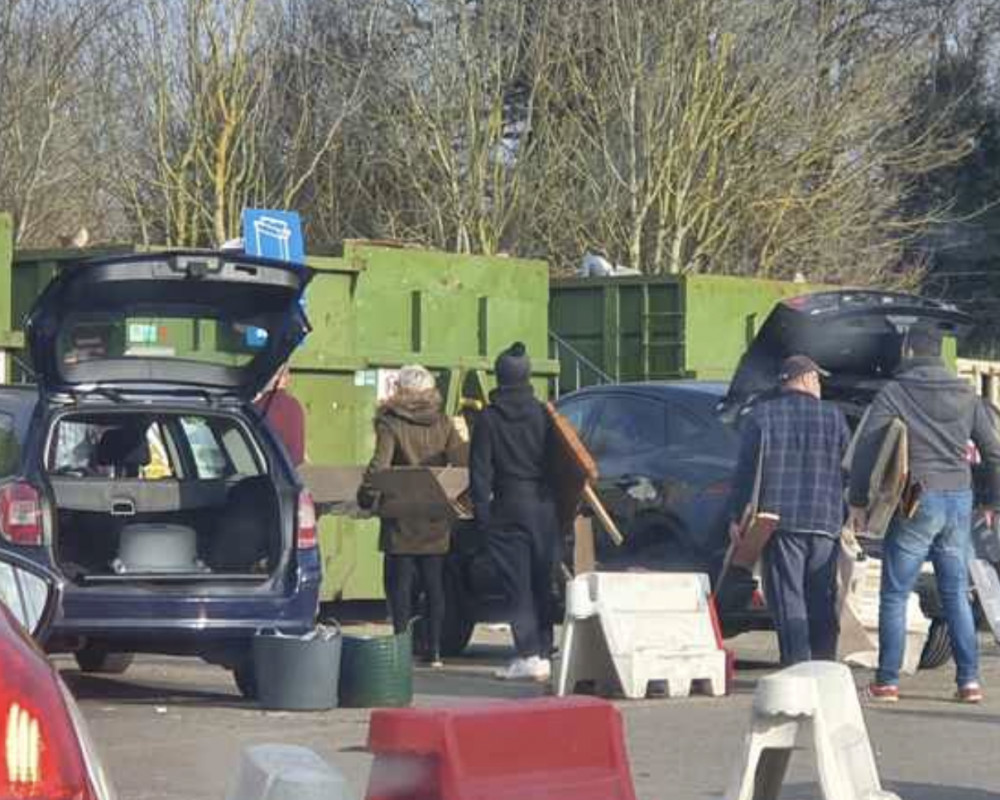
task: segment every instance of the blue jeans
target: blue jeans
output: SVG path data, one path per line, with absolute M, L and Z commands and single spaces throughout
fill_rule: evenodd
M 933 562 L 938 590 L 945 614 L 957 670 L 957 682 L 960 687 L 978 680 L 978 641 L 968 587 L 968 562 L 971 545 L 972 491 L 927 491 L 922 496 L 916 513 L 912 519 L 895 518 L 886 537 L 883 555 L 880 601 L 879 664 L 876 679 L 880 685 L 897 685 L 905 647 L 907 601 L 917 582 L 923 563 L 929 558 Z

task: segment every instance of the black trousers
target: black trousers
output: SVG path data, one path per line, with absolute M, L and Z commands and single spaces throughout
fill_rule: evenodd
M 839 541 L 829 536 L 778 530 L 773 536 L 764 553 L 767 602 L 773 614 L 778 636 L 782 664 L 786 666 L 810 660 L 835 660 L 839 633 L 839 621 L 836 610 L 836 589 Z
M 558 553 L 558 548 L 553 533 L 548 531 L 532 533 L 516 528 L 492 531 L 489 540 L 490 551 L 498 572 L 508 605 L 508 611 L 517 655 L 523 658 L 534 656 L 548 658 L 553 648 L 555 616 L 552 589 L 552 579 Z
M 417 577 L 426 599 L 431 651 L 431 656 L 439 656 L 443 623 L 445 613 L 444 568 L 446 555 L 404 555 L 386 554 L 384 562 L 384 586 L 395 633 L 405 633 L 414 616 L 412 605 Z

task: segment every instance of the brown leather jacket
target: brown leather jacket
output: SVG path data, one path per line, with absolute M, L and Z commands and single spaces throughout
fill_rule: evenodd
M 464 466 L 467 462 L 467 445 L 463 442 L 450 418 L 441 413 L 439 396 L 434 394 L 397 395 L 382 406 L 375 419 L 376 446 L 358 493 L 359 505 L 371 509 L 377 502 L 377 493 L 371 485 L 371 476 L 376 472 L 394 466 Z M 450 522 L 446 520 L 382 518 L 379 549 L 394 555 L 438 555 L 447 553 L 450 545 Z

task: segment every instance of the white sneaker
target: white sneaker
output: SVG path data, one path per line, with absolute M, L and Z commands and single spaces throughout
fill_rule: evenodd
M 507 667 L 496 672 L 495 676 L 500 680 L 513 681 L 534 681 L 542 683 L 550 681 L 551 675 L 551 664 L 549 660 L 534 656 L 526 658 L 517 658 Z

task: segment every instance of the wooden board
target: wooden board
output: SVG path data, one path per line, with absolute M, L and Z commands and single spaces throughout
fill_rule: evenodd
M 777 515 L 769 513 L 757 513 L 745 528 L 744 532 L 738 543 L 731 546 L 732 553 L 729 560 L 732 565 L 750 569 L 756 564 L 778 525 L 779 519 Z
M 548 455 L 548 467 L 556 497 L 557 511 L 562 529 L 566 530 L 573 526 L 578 510 L 583 502 L 585 489 L 597 481 L 598 475 L 597 465 L 570 422 L 556 410 L 549 402 L 546 406 L 553 423 L 553 445 Z

